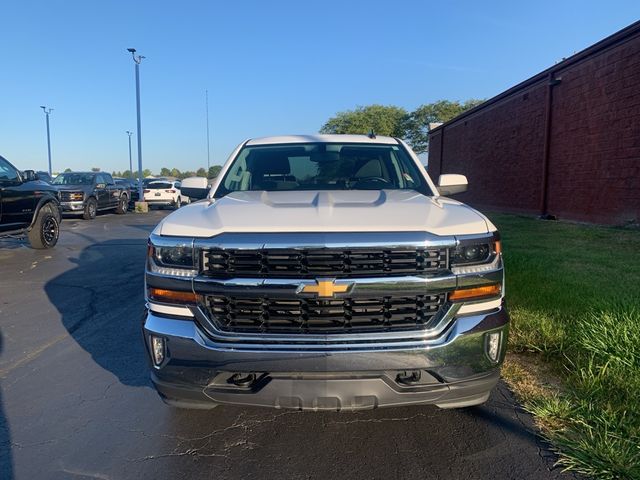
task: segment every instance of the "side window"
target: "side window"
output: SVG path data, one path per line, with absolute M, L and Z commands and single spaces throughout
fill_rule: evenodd
M 5 160 L 0 156 L 0 182 L 13 182 L 19 180 L 19 176 L 17 171 Z
M 95 184 L 105 184 L 107 183 L 102 174 L 97 174 L 95 177 Z
M 239 158 L 234 164 L 231 169 L 228 173 L 225 179 L 224 187 L 229 191 L 242 190 L 246 190 L 247 188 L 246 182 L 244 181 L 246 176 L 250 174 L 246 170 L 246 160 L 243 158 Z
M 102 174 L 106 184 L 110 185 L 114 185 L 115 183 L 111 175 L 112 174 L 108 174 L 104 173 L 106 174 Z
M 420 179 L 416 170 L 410 171 L 410 163 L 401 161 L 398 157 L 398 152 L 395 148 L 391 154 L 391 161 L 394 169 L 399 180 L 399 188 L 410 188 L 414 189 L 420 187 Z
M 181 187 L 181 182 L 175 182 L 175 188 L 179 190 Z

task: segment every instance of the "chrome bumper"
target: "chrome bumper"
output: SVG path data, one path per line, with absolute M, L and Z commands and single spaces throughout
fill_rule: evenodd
M 84 209 L 84 202 L 82 201 L 63 201 L 65 202 L 60 202 L 62 212 L 82 212 Z
M 508 331 L 508 314 L 501 305 L 486 312 L 452 316 L 448 324 L 434 336 L 389 342 L 332 343 L 327 341 L 316 345 L 282 344 L 276 349 L 273 344 L 234 344 L 220 339 L 214 340 L 201 329 L 193 319 L 181 319 L 149 311 L 144 322 L 144 337 L 150 359 L 150 336 L 164 338 L 166 357 L 159 367 L 152 364 L 152 379 L 160 395 L 170 403 L 206 407 L 209 402 L 315 410 L 361 409 L 395 405 L 432 403 L 442 407 L 460 407 L 484 402 L 499 377 L 499 367 L 504 357 Z M 499 355 L 495 362 L 487 354 L 487 333 L 500 333 Z M 254 374 L 256 381 L 246 386 L 235 385 L 229 381 L 233 374 Z M 419 372 L 419 382 L 407 382 L 398 380 L 408 372 Z

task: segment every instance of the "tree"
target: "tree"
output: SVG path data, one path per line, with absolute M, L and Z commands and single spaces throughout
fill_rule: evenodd
M 214 165 L 210 167 L 209 168 L 207 174 L 207 178 L 211 179 L 216 178 L 219 174 L 222 168 L 222 166 L 218 165 Z
M 67 167 L 64 171 L 64 173 L 67 173 L 72 172 L 72 169 L 68 168 Z
M 175 177 L 178 178 L 182 177 L 181 176 L 181 171 L 176 168 L 172 168 L 169 176 Z
M 353 110 L 340 112 L 326 122 L 320 129 L 320 133 L 333 134 L 366 134 L 373 130 L 378 135 L 396 136 L 400 137 L 404 136 L 405 124 L 408 117 L 407 111 L 400 107 L 379 105 L 375 104 L 368 106 L 360 106 Z
M 196 173 L 192 171 L 185 171 L 180 174 L 179 178 L 182 179 L 196 176 Z
M 160 176 L 165 176 L 163 177 L 171 176 L 171 171 L 169 168 L 163 167 L 160 171 Z
M 153 175 L 150 169 L 144 169 L 142 173 L 143 178 L 144 177 L 148 177 Z
M 91 170 L 93 172 L 100 172 L 100 167 L 92 167 Z
M 207 175 L 207 171 L 203 168 L 199 168 L 196 173 L 196 176 L 201 177 L 206 177 Z
M 465 111 L 478 105 L 485 100 L 470 99 L 463 102 L 456 101 L 442 100 L 433 103 L 421 105 L 409 115 L 407 120 L 404 126 L 406 130 L 404 135 L 403 135 L 416 153 L 422 153 L 428 151 L 428 132 L 430 123 L 442 123 L 451 120 Z

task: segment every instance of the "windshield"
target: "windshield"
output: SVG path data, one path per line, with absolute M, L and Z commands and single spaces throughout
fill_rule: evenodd
M 59 175 L 53 180 L 52 184 L 63 185 L 92 185 L 94 180 L 94 175 L 87 173 L 64 173 Z
M 403 148 L 397 145 L 342 144 L 311 143 L 244 147 L 232 163 L 215 195 L 219 197 L 235 191 L 292 191 L 315 190 L 416 190 L 428 195 L 432 194 L 421 173 Z

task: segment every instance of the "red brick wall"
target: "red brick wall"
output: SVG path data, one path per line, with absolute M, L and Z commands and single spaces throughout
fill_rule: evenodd
M 552 88 L 547 204 L 547 213 L 566 219 L 611 224 L 621 224 L 640 220 L 640 27 L 638 34 L 608 49 L 586 57 L 580 62 L 559 64 L 552 74 L 561 81 Z M 512 93 L 434 131 L 429 148 L 429 171 L 436 181 L 439 173 L 463 173 L 469 178 L 469 192 L 455 197 L 474 206 L 498 210 L 539 214 L 543 195 L 543 172 L 548 76 L 543 77 Z

